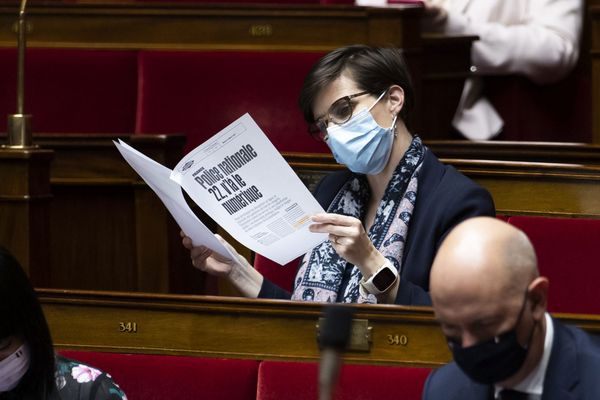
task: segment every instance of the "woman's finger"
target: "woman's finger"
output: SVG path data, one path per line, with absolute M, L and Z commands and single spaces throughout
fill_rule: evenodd
M 316 223 L 337 225 L 340 226 L 349 226 L 355 223 L 357 220 L 356 218 L 349 216 L 332 213 L 320 213 L 312 216 L 311 220 Z

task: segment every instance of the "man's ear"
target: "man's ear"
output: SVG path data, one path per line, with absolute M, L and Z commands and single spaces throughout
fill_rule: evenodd
M 389 111 L 390 111 L 392 115 L 399 115 L 403 107 L 404 103 L 404 92 L 403 88 L 397 85 L 392 85 L 388 90 L 389 107 Z
M 545 277 L 538 277 L 529 284 L 528 290 L 528 294 L 532 309 L 532 314 L 534 319 L 538 321 L 542 319 L 547 309 L 547 297 L 549 285 L 549 280 Z

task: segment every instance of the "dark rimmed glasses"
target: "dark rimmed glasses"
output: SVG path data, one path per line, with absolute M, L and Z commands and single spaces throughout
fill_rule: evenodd
M 320 118 L 313 123 L 309 125 L 309 131 L 312 136 L 320 140 L 325 141 L 327 137 L 327 128 L 330 122 L 339 125 L 343 124 L 350 120 L 353 114 L 355 103 L 354 105 L 351 99 L 371 93 L 368 91 L 364 91 L 342 97 L 333 102 L 326 113 L 325 117 Z

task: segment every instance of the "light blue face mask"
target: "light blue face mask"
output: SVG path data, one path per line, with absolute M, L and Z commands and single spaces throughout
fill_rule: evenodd
M 370 111 L 387 92 L 382 93 L 372 106 L 359 112 L 344 124 L 330 126 L 327 130 L 327 137 L 326 141 L 338 163 L 346 165 L 352 172 L 364 174 L 377 174 L 383 170 L 389 159 L 391 152 L 394 136 L 394 131 L 397 115 L 393 120 L 390 128 L 383 128 L 374 119 Z

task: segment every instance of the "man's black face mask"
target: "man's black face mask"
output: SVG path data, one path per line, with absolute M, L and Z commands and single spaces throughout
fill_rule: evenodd
M 533 327 L 528 340 L 528 344 L 524 347 L 518 342 L 516 331 L 519 325 L 527 299 L 526 297 L 515 325 L 511 330 L 489 340 L 465 348 L 459 343 L 453 339 L 447 338 L 449 346 L 453 354 L 454 360 L 467 376 L 477 382 L 485 384 L 492 384 L 503 381 L 516 373 L 522 366 L 527 356 L 529 347 L 535 326 Z

